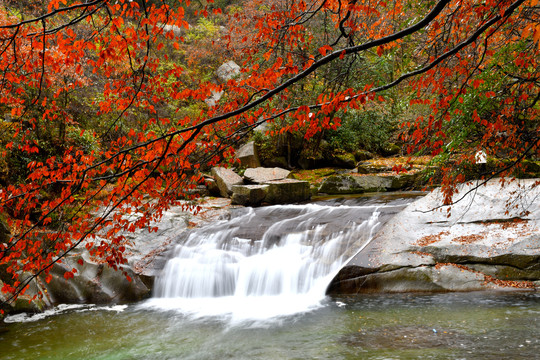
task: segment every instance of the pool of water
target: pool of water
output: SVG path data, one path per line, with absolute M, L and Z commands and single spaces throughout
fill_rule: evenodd
M 18 315 L 7 318 L 8 323 L 0 328 L 0 359 L 192 359 L 538 359 L 540 355 L 540 293 L 505 293 L 476 293 L 364 295 L 360 297 L 326 299 L 319 308 L 298 314 L 250 321 L 233 324 L 227 319 L 211 315 L 195 318 L 177 310 L 154 309 L 145 303 L 110 307 L 84 306 L 64 306 L 50 312 L 33 317 Z

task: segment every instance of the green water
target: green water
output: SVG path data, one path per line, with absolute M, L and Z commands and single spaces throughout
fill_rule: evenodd
M 540 359 L 540 293 L 459 293 L 428 295 L 374 295 L 343 299 L 331 299 L 320 309 L 307 313 L 263 323 L 246 323 L 232 327 L 218 318 L 193 320 L 176 312 L 149 310 L 137 305 L 131 305 L 120 311 L 83 308 L 65 311 L 37 321 L 8 323 L 4 329 L 0 328 L 0 359 L 214 359 Z

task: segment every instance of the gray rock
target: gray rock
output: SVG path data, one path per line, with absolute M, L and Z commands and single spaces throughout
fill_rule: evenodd
M 273 204 L 291 203 L 305 201 L 311 198 L 311 194 L 309 182 L 291 179 L 283 179 L 281 180 L 269 181 L 264 184 L 269 185 L 268 189 L 268 193 L 264 201 Z
M 259 206 L 265 198 L 268 192 L 269 185 L 235 185 L 232 187 L 233 191 L 231 204 L 235 205 L 252 206 Z
M 220 191 L 220 195 L 223 197 L 229 197 L 232 193 L 232 185 L 239 185 L 243 184 L 243 179 L 237 174 L 233 171 L 227 168 L 219 167 L 215 167 L 210 170 L 214 178 Z
M 419 180 L 419 172 L 415 173 L 407 173 L 398 175 L 394 175 L 387 177 L 391 180 L 391 184 L 389 190 L 393 191 L 414 188 Z
M 104 264 L 100 264 L 93 261 L 86 250 L 83 250 L 80 255 L 65 257 L 62 264 L 55 263 L 51 271 L 52 279 L 46 286 L 48 295 L 55 304 L 66 303 L 87 303 L 104 304 L 134 302 L 139 301 L 151 295 L 151 289 L 145 285 L 139 277 L 134 273 L 132 269 L 126 266 L 122 266 L 118 272 Z M 74 268 L 78 270 L 72 279 L 66 280 L 64 277 L 64 273 Z M 81 266 L 77 261 L 83 258 L 83 263 Z M 127 273 L 131 280 L 128 280 L 123 272 Z
M 181 37 L 185 35 L 186 31 L 186 30 L 175 25 L 174 25 L 164 24 L 166 25 L 162 25 L 163 32 L 166 33 L 172 32 L 176 37 Z
M 235 62 L 231 60 L 221 65 L 216 71 L 216 75 L 221 82 L 226 82 L 239 74 L 240 74 L 240 66 L 235 63 Z
M 388 177 L 369 175 L 364 176 L 356 176 L 354 177 L 358 185 L 363 192 L 380 192 L 389 190 L 392 186 L 392 179 Z
M 270 125 L 266 122 L 262 122 L 253 129 L 254 132 L 260 133 L 264 135 L 266 134 L 266 132 L 270 130 Z M 264 119 L 261 116 L 258 120 L 260 121 Z
M 354 176 L 350 175 L 333 175 L 324 179 L 319 189 L 319 193 L 332 194 L 348 194 L 361 193 L 362 191 L 356 181 Z
M 241 165 L 248 168 L 257 168 L 261 166 L 258 154 L 257 148 L 254 141 L 251 141 L 242 146 L 236 153 L 236 157 L 240 160 Z
M 292 173 L 288 170 L 283 169 L 278 167 L 270 168 L 256 167 L 258 168 L 252 168 L 245 170 L 244 177 L 247 182 L 259 184 L 265 183 L 269 181 L 285 179 Z
M 356 176 L 344 174 L 342 175 L 333 175 L 325 179 L 322 183 L 319 189 L 319 193 L 332 194 L 351 194 L 369 192 L 379 192 L 386 191 L 392 188 L 392 178 L 386 177 L 369 175 L 361 176 Z
M 343 268 L 330 284 L 328 292 L 332 294 L 389 291 L 462 291 L 515 288 L 533 288 L 540 280 L 540 203 L 534 200 L 540 196 L 540 187 L 533 188 L 534 180 L 524 180 L 508 184 L 502 189 L 497 179 L 475 190 L 469 185 L 460 186 L 457 197 L 465 196 L 453 206 L 450 213 L 443 209 L 435 210 L 441 201 L 441 193 L 436 191 L 414 202 L 388 222 L 366 247 Z
M 203 101 L 210 107 L 212 107 L 216 105 L 224 94 L 224 91 L 212 91 L 212 95 Z

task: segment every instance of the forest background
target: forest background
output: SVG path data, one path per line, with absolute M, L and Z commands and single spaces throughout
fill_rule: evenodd
M 447 205 L 453 201 L 457 184 L 469 180 L 477 151 L 487 151 L 489 166 L 478 176 L 485 180 L 497 176 L 511 176 L 535 167 L 540 155 L 539 92 L 540 7 L 537 0 L 498 1 L 458 0 L 423 1 L 301 0 L 214 1 L 134 0 L 45 1 L 4 1 L 0 7 L 0 145 L 0 213 L 8 234 L 0 243 L 0 271 L 9 279 L 1 289 L 16 298 L 37 274 L 47 278 L 51 266 L 82 244 L 96 257 L 115 269 L 125 262 L 125 233 L 147 227 L 173 205 L 193 197 L 191 192 L 213 165 L 237 166 L 233 152 L 241 144 L 254 138 L 266 160 L 283 157 L 287 167 L 301 167 L 300 159 L 324 159 L 327 153 L 359 158 L 366 151 L 379 155 L 428 156 L 437 171 L 425 172 L 426 182 L 441 184 Z M 240 74 L 223 82 L 216 77 L 216 68 L 231 59 L 240 65 Z M 263 133 L 252 131 L 263 123 L 268 125 Z M 129 214 L 137 214 L 137 221 L 125 220 Z M 73 278 L 75 269 L 64 274 Z

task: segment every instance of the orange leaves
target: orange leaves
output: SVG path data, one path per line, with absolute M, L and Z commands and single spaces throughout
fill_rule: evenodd
M 328 45 L 324 45 L 324 46 L 318 49 L 319 53 L 323 56 L 327 56 L 326 55 L 328 51 L 332 51 L 332 47 Z
M 74 274 L 78 271 L 74 268 L 70 271 L 66 271 L 63 276 L 64 276 L 65 279 L 68 280 L 74 277 Z

